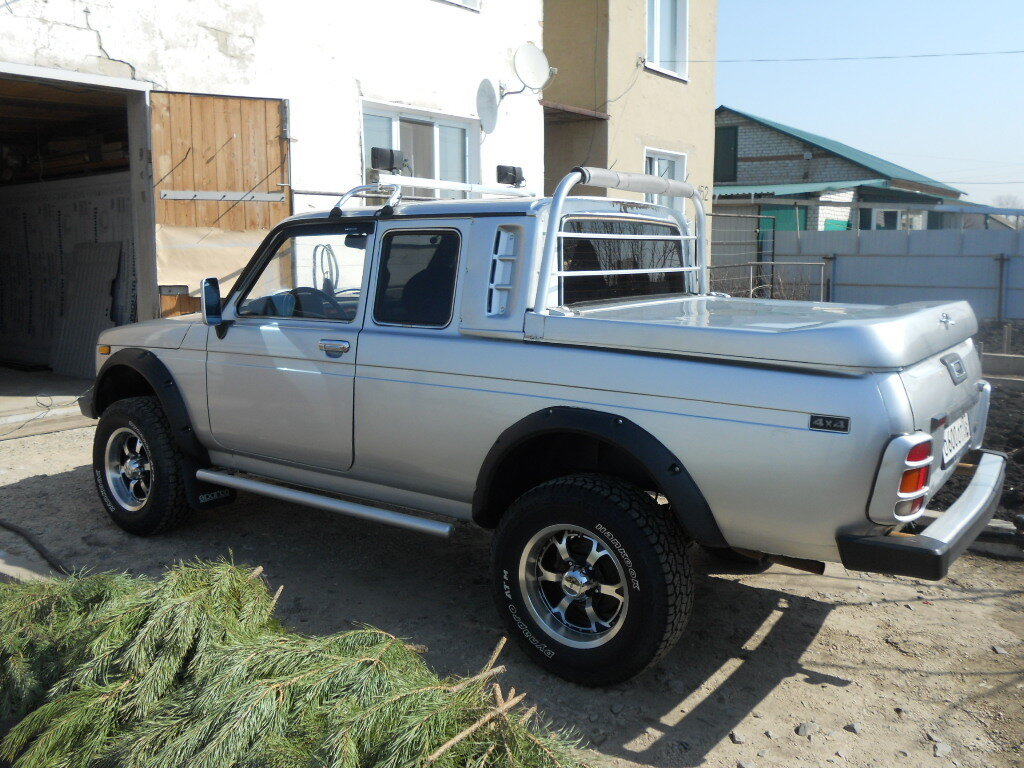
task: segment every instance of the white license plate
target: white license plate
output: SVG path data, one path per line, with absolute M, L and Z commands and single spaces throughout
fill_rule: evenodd
M 946 467 L 961 451 L 970 442 L 971 434 L 968 415 L 966 413 L 944 429 L 942 455 L 943 461 L 941 466 Z

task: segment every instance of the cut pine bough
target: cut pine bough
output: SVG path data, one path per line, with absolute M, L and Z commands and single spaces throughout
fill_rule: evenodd
M 41 768 L 116 765 L 125 768 L 351 768 L 423 766 L 504 766 L 575 768 L 584 764 L 572 738 L 540 723 L 533 708 L 520 711 L 523 695 L 501 690 L 494 680 L 504 669 L 496 664 L 501 645 L 480 673 L 463 679 L 441 679 L 431 672 L 413 646 L 377 629 L 363 628 L 323 637 L 301 635 L 283 628 L 272 618 L 275 602 L 258 570 L 249 571 L 224 562 L 174 566 L 159 580 L 116 574 L 77 576 L 50 581 L 0 584 L 0 719 L 19 719 L 0 745 L 0 757 L 14 761 L 15 768 Z

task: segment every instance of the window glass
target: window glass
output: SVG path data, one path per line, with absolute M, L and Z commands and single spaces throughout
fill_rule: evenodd
M 440 179 L 445 180 L 463 182 L 467 180 L 466 147 L 466 129 L 450 126 L 439 126 Z M 464 198 L 466 193 L 449 190 L 440 192 L 443 198 Z
M 372 171 L 370 160 L 372 147 L 379 147 L 399 150 L 406 158 L 409 167 L 402 173 L 411 176 L 468 183 L 470 171 L 468 161 L 469 143 L 469 130 L 463 126 L 426 119 L 384 114 L 364 114 L 364 158 L 365 180 L 369 184 Z M 410 197 L 428 197 L 465 198 L 467 193 L 457 191 L 441 191 L 414 187 L 407 192 Z
M 687 72 L 688 44 L 687 0 L 647 0 L 647 62 L 657 67 L 685 76 Z
M 667 69 L 676 70 L 678 66 L 675 55 L 679 48 L 677 36 L 678 26 L 678 0 L 659 0 L 660 9 L 659 28 L 659 63 Z
M 399 121 L 400 127 L 400 149 L 405 154 L 409 167 L 409 175 L 424 178 L 435 178 L 434 127 L 432 123 L 403 119 Z M 408 193 L 414 196 L 425 197 L 434 196 L 434 190 L 419 188 L 414 188 Z
M 363 119 L 364 123 L 364 167 L 370 171 L 371 148 L 376 147 L 388 149 L 393 149 L 391 122 L 390 118 L 374 115 L 366 114 Z
M 363 226 L 330 229 L 293 235 L 282 241 L 238 306 L 238 316 L 253 316 L 334 320 L 349 322 L 357 315 L 370 228 Z
M 682 242 L 677 240 L 639 240 L 562 237 L 562 271 L 632 270 L 687 266 Z M 653 272 L 631 274 L 562 276 L 562 304 L 566 306 L 592 301 L 687 292 L 687 272 Z M 679 230 L 674 226 L 652 222 L 588 218 L 567 220 L 563 227 L 566 232 L 652 236 L 679 236 Z
M 377 322 L 389 324 L 442 327 L 448 324 L 452 316 L 460 242 L 458 233 L 451 230 L 418 231 L 393 231 L 385 235 L 382 247 L 374 309 L 374 318 Z
M 685 181 L 685 155 L 672 155 L 649 152 L 645 160 L 645 173 L 673 180 Z M 683 199 L 659 194 L 647 194 L 644 199 L 648 202 L 682 210 L 685 202 Z

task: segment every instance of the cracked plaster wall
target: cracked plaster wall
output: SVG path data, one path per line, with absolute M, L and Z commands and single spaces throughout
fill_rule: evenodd
M 332 190 L 358 184 L 361 172 L 361 106 L 363 100 L 401 105 L 462 118 L 476 118 L 475 97 L 478 83 L 485 77 L 518 86 L 510 65 L 513 51 L 528 40 L 541 45 L 541 0 L 484 0 L 480 13 L 437 0 L 304 0 L 295 4 L 253 0 L 183 0 L 156 2 L 117 0 L 0 0 L 0 61 L 148 81 L 155 89 L 290 99 L 293 183 L 296 188 Z M 488 136 L 479 133 L 481 182 L 494 183 L 494 166 L 499 163 L 523 165 L 529 184 L 541 189 L 543 177 L 543 114 L 535 96 L 528 93 L 503 100 L 497 130 Z M 329 204 L 321 198 L 297 199 L 296 212 Z

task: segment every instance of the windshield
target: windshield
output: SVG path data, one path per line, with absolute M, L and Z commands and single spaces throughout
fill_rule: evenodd
M 588 217 L 570 217 L 563 222 L 563 231 L 575 235 L 561 238 L 561 272 L 565 273 L 560 278 L 561 305 L 569 307 L 589 302 L 685 293 L 689 291 L 687 272 L 661 270 L 688 266 L 686 256 L 688 251 L 678 239 L 656 239 L 660 237 L 679 238 L 680 232 L 675 225 L 644 220 Z M 633 270 L 623 274 L 593 274 L 599 272 L 617 272 L 623 270 Z

